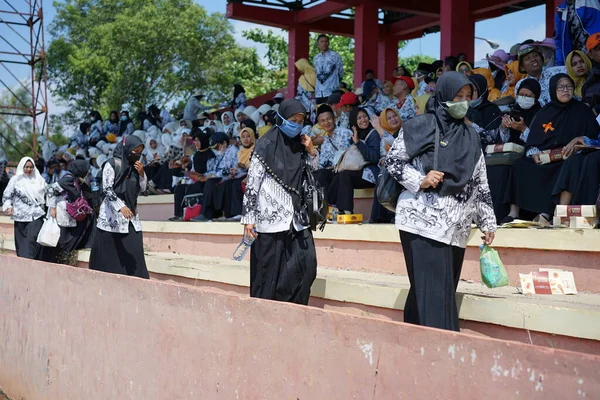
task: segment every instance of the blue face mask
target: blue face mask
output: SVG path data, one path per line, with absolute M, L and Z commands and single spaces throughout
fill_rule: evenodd
M 121 116 L 121 121 L 127 121 L 128 119 L 128 117 L 126 116 Z
M 289 121 L 285 119 L 279 114 L 278 115 L 282 120 L 283 121 L 279 127 L 282 132 L 287 136 L 291 138 L 298 136 L 301 132 L 303 128 L 303 125 L 295 122 Z
M 470 101 L 469 106 L 472 108 L 476 108 L 482 103 L 483 99 L 484 98 L 480 97 L 478 99 Z

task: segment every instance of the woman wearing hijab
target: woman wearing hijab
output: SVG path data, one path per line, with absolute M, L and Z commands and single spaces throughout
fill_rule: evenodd
M 379 167 L 381 140 L 380 136 L 371 124 L 368 114 L 361 106 L 352 110 L 350 117 L 350 125 L 354 133 L 351 139 L 351 146 L 356 146 L 367 165 L 357 170 L 345 170 L 336 174 L 327 192 L 327 196 L 329 204 L 335 205 L 341 214 L 352 214 L 354 209 L 354 189 L 358 189 L 371 188 L 375 187 L 376 181 L 379 174 Z
M 255 147 L 256 142 L 255 133 L 249 128 L 244 128 L 240 133 L 240 139 L 241 147 L 237 153 L 237 165 L 229 170 L 229 179 L 218 185 L 215 192 L 215 210 L 223 210 L 223 215 L 231 222 L 239 222 L 242 216 L 243 196 L 243 190 L 250 165 L 250 160 Z
M 90 237 L 94 227 L 94 216 L 90 215 L 83 221 L 77 222 L 67 211 L 67 203 L 75 202 L 78 198 L 83 196 L 91 206 L 92 193 L 89 187 L 85 181 L 89 171 L 89 162 L 86 160 L 75 160 L 69 165 L 67 174 L 49 188 L 48 204 L 50 216 L 56 220 L 61 229 L 60 238 L 58 244 L 55 248 L 44 248 L 44 252 L 43 260 L 49 262 L 55 262 L 73 265 L 73 256 L 75 251 L 84 248 Z
M 592 62 L 588 56 L 583 52 L 579 50 L 575 50 L 568 54 L 565 65 L 569 76 L 575 83 L 575 94 L 579 99 L 583 99 L 582 88 L 586 81 L 592 72 Z
M 101 116 L 99 112 L 95 110 L 92 110 L 89 115 L 90 122 L 91 124 L 89 128 L 89 137 L 86 144 L 93 146 L 100 140 L 102 140 L 105 135 L 104 129 Z
M 472 96 L 472 100 L 470 103 L 470 108 L 467 114 L 466 122 L 474 128 L 480 134 L 482 145 L 490 144 L 488 141 L 489 131 L 492 131 L 500 127 L 502 120 L 502 113 L 498 106 L 492 103 L 488 99 L 488 83 L 485 77 L 479 74 L 473 74 L 469 78 L 473 84 L 474 90 Z
M 118 130 L 115 132 L 118 137 L 126 137 L 134 133 L 134 125 L 132 120 L 131 120 L 129 112 L 125 110 L 121 111 L 121 112 Z
M 564 158 L 574 155 L 576 144 L 584 144 L 584 138 L 597 139 L 599 127 L 592 109 L 574 98 L 575 83 L 567 74 L 559 73 L 550 79 L 550 93 L 551 101 L 536 114 L 528 131 L 523 134 L 526 139 L 526 157 L 518 160 L 513 164 L 511 184 L 509 188 L 511 210 L 506 220 L 517 218 L 521 209 L 538 214 L 535 220 L 547 225 L 556 205 L 551 194 L 566 191 L 572 192 L 577 173 L 581 168 L 582 158 L 577 156 L 567 162 L 562 161 L 546 164 L 540 163 L 540 151 L 561 149 Z
M 316 99 L 315 95 L 316 85 L 316 74 L 314 69 L 305 57 L 296 61 L 296 67 L 301 73 L 298 83 L 298 87 L 297 94 L 295 98 L 300 101 L 308 112 L 308 117 L 311 122 L 314 122 L 316 117 Z
M 144 165 L 144 169 L 148 180 L 152 180 L 153 178 L 160 168 L 161 164 L 161 161 L 165 154 L 165 148 L 160 144 L 159 144 L 158 140 L 151 137 L 147 138 L 142 160 Z
M 489 68 L 476 68 L 472 70 L 472 74 L 479 74 L 485 78 L 486 82 L 488 101 L 492 102 L 500 98 L 501 94 L 500 90 L 495 87 L 495 81 L 491 71 Z
M 231 104 L 232 108 L 237 110 L 238 109 L 242 109 L 246 107 L 246 98 L 245 91 L 244 87 L 240 84 L 234 84 L 234 87 L 233 100 Z
M 322 105 L 318 107 L 317 116 L 317 122 L 323 133 L 321 134 L 322 142 L 320 142 L 319 167 L 314 175 L 318 183 L 327 191 L 334 178 L 334 170 L 337 159 L 351 144 L 352 131 L 348 129 L 336 127 L 334 113 L 331 107 L 327 105 Z M 313 143 L 315 143 L 314 136 Z
M 137 209 L 137 199 L 140 193 L 146 190 L 147 179 L 140 159 L 144 149 L 144 143 L 137 137 L 133 135 L 124 139 L 117 147 L 112 158 L 104 164 L 102 175 L 102 191 L 105 197 L 101 205 L 91 252 L 89 265 L 89 269 L 106 272 L 150 279 L 144 257 L 142 228 Z
M 3 212 L 14 221 L 14 237 L 17 256 L 23 258 L 36 259 L 39 255 L 39 246 L 37 242 L 37 236 L 43 224 L 43 217 L 46 213 L 44 209 L 46 192 L 46 183 L 35 166 L 34 160 L 29 157 L 23 157 L 17 167 L 16 173 L 10 180 L 3 194 Z
M 386 159 L 385 165 L 389 173 L 406 189 L 399 197 L 396 212 L 396 227 L 399 231 L 406 264 L 411 285 L 404 310 L 404 320 L 409 323 L 443 329 L 459 331 L 459 322 L 455 296 L 472 222 L 476 223 L 484 233 L 484 243 L 491 245 L 495 235 L 496 227 L 486 175 L 486 168 L 478 135 L 464 120 L 473 89 L 471 81 L 465 76 L 457 72 L 445 72 L 438 81 L 435 94 L 430 100 L 426 113 L 405 123 Z M 439 145 L 436 145 L 436 127 L 439 128 Z
M 223 125 L 223 129 L 224 133 L 225 133 L 231 137 L 235 136 L 237 133 L 237 125 L 234 119 L 234 115 L 231 111 L 227 111 L 223 113 L 221 117 L 221 121 Z
M 263 117 L 264 124 L 265 125 L 259 128 L 258 129 L 258 136 L 259 138 L 263 136 L 277 123 L 275 121 L 277 113 L 275 110 L 268 110 Z
M 485 135 L 480 134 L 482 141 L 487 144 L 494 144 L 515 143 L 524 147 L 525 143 L 521 137 L 531 124 L 535 115 L 541 108 L 539 101 L 541 94 L 541 87 L 538 81 L 534 79 L 525 79 L 518 86 L 516 96 L 516 105 L 512 107 L 510 114 L 505 114 L 502 119 L 502 124 L 498 129 L 485 131 Z M 487 165 L 487 175 L 497 221 L 503 221 L 505 217 L 509 214 L 510 202 L 506 202 L 506 195 L 510 180 L 511 164 L 504 165 Z
M 120 125 L 119 122 L 119 115 L 118 111 L 114 110 L 110 112 L 109 118 L 104 124 L 104 131 L 105 135 L 107 135 L 111 133 L 117 135 L 119 132 Z
M 318 161 L 318 154 L 309 137 L 301 133 L 306 114 L 306 110 L 300 102 L 294 99 L 288 99 L 281 103 L 275 126 L 257 142 L 251 161 L 247 181 L 247 188 L 244 196 L 242 221 L 245 237 L 256 239 L 251 247 L 250 264 L 250 293 L 251 297 L 308 305 L 311 285 L 316 277 L 317 266 L 316 253 L 308 215 L 301 194 L 306 177 L 304 168 L 316 168 Z
M 469 76 L 472 74 L 473 69 L 470 63 L 466 61 L 461 61 L 457 64 L 456 69 L 456 71 L 464 75 Z
M 525 78 L 528 75 L 523 73 L 520 70 L 518 61 L 513 61 L 505 65 L 506 80 L 503 85 L 501 91 L 501 98 L 506 97 L 516 97 L 515 88 L 518 82 Z

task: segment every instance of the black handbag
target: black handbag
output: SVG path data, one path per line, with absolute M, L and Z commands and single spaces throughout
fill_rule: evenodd
M 304 172 L 305 178 L 302 185 L 303 193 L 303 202 L 309 218 L 311 230 L 316 231 L 317 227 L 321 231 L 323 231 L 327 222 L 328 206 L 325 195 L 325 190 L 317 182 L 312 172 L 309 164 L 308 157 L 305 157 Z
M 395 212 L 399 196 L 406 189 L 389 173 L 385 164 L 377 180 L 376 193 L 379 203 L 385 208 L 390 211 Z M 434 146 L 434 170 L 437 170 L 438 166 L 438 161 L 439 143 L 440 139 L 439 134 L 439 128 L 436 122 L 436 128 Z

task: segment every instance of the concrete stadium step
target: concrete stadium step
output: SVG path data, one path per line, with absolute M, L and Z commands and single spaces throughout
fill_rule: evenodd
M 490 289 L 479 283 L 461 281 L 458 290 L 459 315 L 463 332 L 501 339 L 549 347 L 600 355 L 600 295 L 583 293 L 573 296 L 527 296 L 519 294 L 514 287 Z M 408 277 L 378 273 L 332 269 L 319 266 L 317 278 L 312 288 L 310 305 L 321 308 L 362 316 L 395 321 L 403 321 L 403 309 L 409 287 Z M 148 252 L 145 257 L 152 279 L 247 296 L 249 284 L 249 265 L 247 261 L 237 262 L 226 258 L 196 256 L 183 254 Z M 78 266 L 87 268 L 90 251 L 84 250 L 78 254 Z M 1 250 L 14 252 L 14 243 L 8 238 L 1 243 Z
M 512 285 L 519 285 L 519 273 L 528 273 L 539 268 L 553 268 L 564 269 L 574 272 L 578 292 L 600 293 L 600 230 L 577 230 L 499 229 L 493 247 L 498 250 L 508 273 Z M 331 268 L 382 273 L 393 275 L 406 275 L 406 269 L 398 232 L 392 224 L 338 225 L 329 224 L 323 232 L 314 232 L 319 265 Z M 242 238 L 242 227 L 239 223 L 219 222 L 203 223 L 181 222 L 143 221 L 145 250 L 157 252 L 172 252 L 201 256 L 229 258 Z M 480 282 L 479 259 L 480 231 L 473 230 L 467 249 L 461 278 Z M 0 217 L 0 235 L 10 238 L 13 234 L 13 223 L 8 217 Z

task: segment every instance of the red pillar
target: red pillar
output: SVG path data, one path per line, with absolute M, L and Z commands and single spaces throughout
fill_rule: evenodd
M 300 76 L 300 72 L 296 69 L 295 64 L 296 61 L 302 58 L 309 59 L 309 29 L 305 26 L 299 25 L 289 29 L 288 34 L 288 86 L 286 96 L 286 98 L 291 98 L 295 97 L 298 80 Z M 312 60 L 308 61 L 312 64 Z
M 564 0 L 546 0 L 546 37 L 554 38 L 555 22 L 554 18 L 556 14 L 557 8 L 562 2 Z
M 394 69 L 398 64 L 398 40 L 392 36 L 387 36 L 387 37 L 380 39 L 378 44 L 379 48 L 378 66 L 378 70 L 376 71 L 378 79 L 382 82 L 391 78 Z
M 377 71 L 378 63 L 378 46 L 374 44 L 378 43 L 378 6 L 371 4 L 363 4 L 355 7 L 354 31 L 355 47 L 355 52 L 354 87 L 359 87 L 363 80 L 365 70 L 370 69 Z
M 474 61 L 474 46 L 475 24 L 475 18 L 464 10 L 470 10 L 470 0 L 440 0 L 440 21 L 441 43 L 441 54 L 442 58 L 452 55 L 456 56 L 461 52 L 466 54 L 468 60 Z

